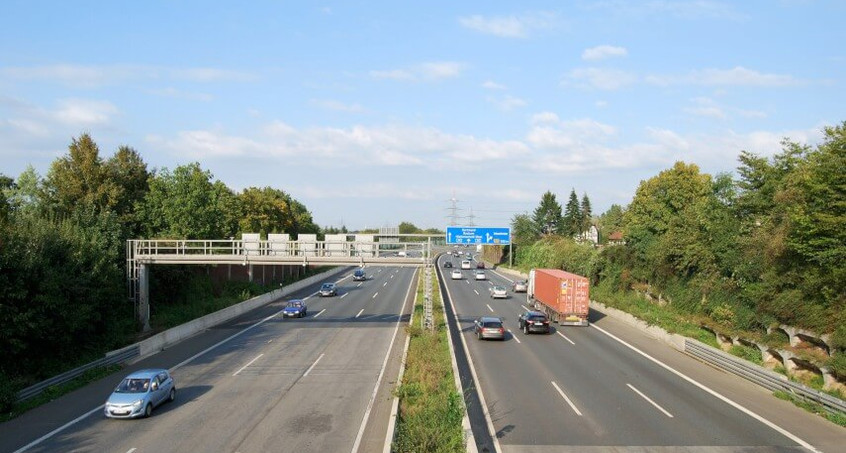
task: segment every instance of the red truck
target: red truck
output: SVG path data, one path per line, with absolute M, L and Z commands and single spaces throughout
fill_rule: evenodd
M 547 314 L 550 320 L 565 325 L 588 326 L 589 300 L 589 278 L 556 269 L 532 269 L 529 274 L 527 297 L 528 304 Z

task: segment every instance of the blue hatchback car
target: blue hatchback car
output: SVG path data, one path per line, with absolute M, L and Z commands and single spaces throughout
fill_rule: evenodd
M 173 378 L 166 369 L 147 369 L 134 372 L 123 379 L 106 401 L 104 408 L 105 416 L 111 418 L 126 418 L 149 417 L 155 407 L 165 402 L 174 400 L 176 395 L 176 386 Z
M 293 299 L 288 302 L 283 310 L 283 318 L 292 317 L 298 317 L 298 318 L 307 316 L 307 308 L 306 304 L 303 300 L 297 299 Z

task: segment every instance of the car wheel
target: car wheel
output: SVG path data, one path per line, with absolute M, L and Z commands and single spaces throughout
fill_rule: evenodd
M 152 403 L 148 403 L 146 407 L 145 408 L 144 416 L 145 418 L 149 418 L 151 416 L 153 408 Z
M 530 334 L 529 333 L 528 324 L 524 324 L 523 329 L 523 333 L 526 335 Z
M 482 335 L 480 331 L 477 335 L 477 339 L 480 340 L 482 340 Z
M 174 388 L 172 388 L 169 394 L 168 399 L 169 402 L 173 402 L 175 400 L 176 394 L 176 389 Z

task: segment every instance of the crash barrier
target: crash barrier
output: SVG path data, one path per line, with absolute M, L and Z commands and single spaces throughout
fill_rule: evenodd
M 840 399 L 798 383 L 789 380 L 784 376 L 766 369 L 695 340 L 686 338 L 684 345 L 684 352 L 706 363 L 744 378 L 771 391 L 782 391 L 807 401 L 819 404 L 828 411 L 834 413 L 846 413 L 846 402 Z
M 17 401 L 20 402 L 35 396 L 41 393 L 49 387 L 65 383 L 70 381 L 85 373 L 87 371 L 96 368 L 103 367 L 126 362 L 138 356 L 140 349 L 138 344 L 134 344 L 127 347 L 114 351 L 109 352 L 102 358 L 79 367 L 68 371 L 21 390 L 17 395 Z

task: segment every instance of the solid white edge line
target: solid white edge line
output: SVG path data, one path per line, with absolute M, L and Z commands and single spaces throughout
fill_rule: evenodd
M 556 333 L 569 342 L 573 345 L 575 345 L 575 343 L 567 337 L 560 332 L 561 331 L 556 331 Z
M 241 368 L 232 375 L 232 376 L 236 376 L 242 371 L 248 367 L 262 356 L 263 356 L 263 352 L 262 354 L 260 354 Z
M 402 319 L 402 310 L 403 312 L 411 290 L 410 283 L 399 314 L 393 335 L 386 354 L 378 377 L 369 401 L 351 452 L 357 453 L 358 449 L 363 438 L 364 432 L 367 424 L 383 377 L 389 360 L 393 345 L 396 339 Z
M 559 387 L 554 381 L 551 381 L 551 383 L 563 398 L 577 415 L 582 416 L 582 414 L 578 409 L 567 396 Z
M 312 318 L 316 318 L 318 317 L 326 311 L 326 309 L 322 309 L 322 310 L 312 317 Z
M 763 417 L 704 385 L 669 366 L 654 358 L 632 345 L 601 328 L 592 323 L 589 325 L 627 347 L 670 372 L 735 408 L 778 432 L 792 440 L 801 446 L 816 453 L 822 453 L 811 445 L 805 441 Z
M 305 377 L 309 375 L 309 374 L 323 357 L 324 357 L 325 353 L 321 353 L 321 354 L 315 361 L 305 372 L 302 377 Z
M 670 418 L 673 418 L 673 415 L 667 411 L 662 407 L 633 386 L 628 383 L 626 385 L 632 390 L 636 393 Z
M 512 335 L 512 337 L 518 344 L 522 342 L 513 334 L 513 332 L 509 329 L 506 330 Z
M 363 307 L 357 314 L 355 317 L 356 318 L 357 318 L 363 313 L 364 309 Z
M 486 304 L 486 306 L 489 310 L 490 311 L 493 313 L 494 311 L 490 305 L 488 304 Z
M 445 285 L 450 304 L 453 311 L 455 322 L 459 332 L 459 337 L 465 350 L 468 363 L 479 400 L 490 436 L 494 445 L 494 448 L 497 453 L 501 453 L 502 451 L 492 420 L 480 383 L 468 346 L 466 339 L 461 333 L 461 327 L 448 285 Z M 462 394 L 461 400 L 465 410 L 465 415 L 463 419 L 463 425 L 466 431 L 470 429 L 469 418 L 463 395 L 463 391 L 458 374 L 457 364 L 454 364 L 455 377 L 457 388 L 461 390 Z M 478 452 L 472 430 L 470 430 L 470 437 L 467 443 L 468 452 Z M 452 339 L 449 343 L 454 359 L 455 352 L 452 346 Z M 449 332 L 450 338 L 452 334 Z

